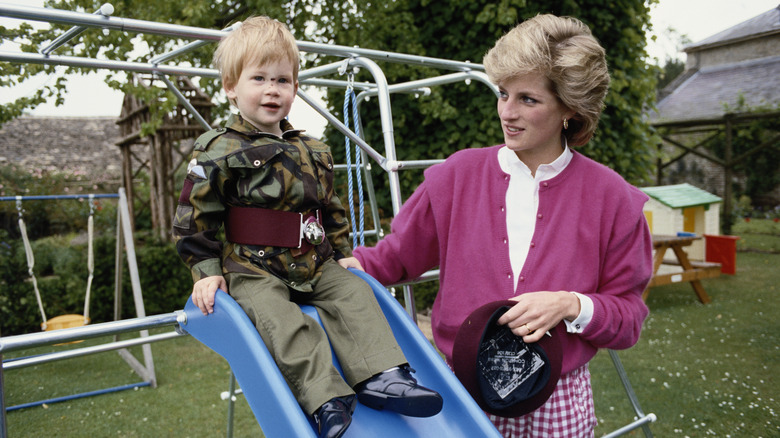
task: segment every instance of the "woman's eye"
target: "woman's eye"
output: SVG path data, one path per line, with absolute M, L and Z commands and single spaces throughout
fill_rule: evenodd
M 499 91 L 499 98 L 502 99 L 507 99 L 508 97 L 508 93 L 504 91 Z

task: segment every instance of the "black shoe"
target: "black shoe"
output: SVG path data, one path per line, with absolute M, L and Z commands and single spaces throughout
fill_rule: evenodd
M 443 403 L 442 398 L 437 392 L 419 385 L 411 374 L 414 370 L 407 365 L 378 374 L 356 386 L 357 399 L 363 404 L 374 409 L 380 410 L 385 409 L 399 413 L 403 415 L 417 417 L 429 417 L 437 414 L 441 411 Z
M 340 397 L 336 397 L 323 404 L 313 415 L 318 427 L 319 438 L 339 438 L 345 433 L 352 420 L 352 414 L 354 411 L 357 403 L 354 395 Z

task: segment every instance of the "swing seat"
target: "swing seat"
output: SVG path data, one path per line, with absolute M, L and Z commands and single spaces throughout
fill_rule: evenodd
M 66 314 L 57 316 L 46 321 L 46 331 L 50 331 L 81 326 L 87 325 L 90 321 L 89 317 L 85 319 L 84 315 L 74 314 Z
M 41 324 L 42 329 L 45 325 L 45 331 L 50 331 L 63 329 L 83 326 L 89 324 L 90 319 L 78 314 L 63 314 L 47 320 L 45 324 Z M 59 346 L 84 342 L 81 340 L 77 340 L 75 341 L 67 342 L 53 345 Z

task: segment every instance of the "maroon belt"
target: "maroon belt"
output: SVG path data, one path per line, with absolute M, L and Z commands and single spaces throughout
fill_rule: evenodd
M 235 243 L 251 245 L 297 248 L 305 252 L 324 241 L 325 236 L 318 210 L 306 214 L 261 208 L 245 207 L 230 207 L 228 211 L 225 226 L 227 240 Z

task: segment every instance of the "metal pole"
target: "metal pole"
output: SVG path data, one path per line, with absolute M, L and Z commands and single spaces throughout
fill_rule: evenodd
M 226 33 L 220 30 L 206 29 L 187 26 L 123 18 L 102 16 L 85 13 L 68 11 L 49 8 L 43 8 L 6 4 L 0 4 L 0 16 L 37 21 L 45 21 L 53 23 L 67 24 L 79 26 L 104 28 L 126 32 L 137 33 L 146 33 L 192 39 L 205 39 L 217 41 Z
M 95 324 L 84 326 L 53 331 L 33 333 L 0 338 L 0 354 L 37 347 L 93 338 L 110 335 L 173 325 L 181 324 L 186 316 L 182 310 L 170 313 Z
M 40 51 L 41 54 L 47 55 L 52 52 L 84 31 L 87 27 L 81 26 L 72 28 L 57 38 L 48 46 Z M 105 3 L 93 14 L 107 17 L 114 13 L 114 8 L 110 3 Z
M 136 33 L 145 33 L 191 39 L 218 41 L 229 31 L 217 30 L 115 17 L 96 16 L 91 14 L 46 8 L 42 8 L 5 4 L 0 4 L 0 16 L 37 21 L 44 21 L 68 24 L 87 27 L 97 27 Z M 385 51 L 311 42 L 299 41 L 298 46 L 301 51 L 348 58 L 357 56 L 375 60 L 460 71 L 485 70 L 481 64 L 391 52 Z
M 17 197 L 15 196 L 4 196 L 0 197 L 0 201 L 15 201 L 18 199 L 22 201 L 39 200 L 55 200 L 78 199 L 88 199 L 90 196 L 96 199 L 101 198 L 120 198 L 116 192 L 112 194 L 95 194 L 73 195 L 30 195 Z
M 298 96 L 324 117 L 330 123 L 339 131 L 347 136 L 365 151 L 373 159 L 382 167 L 384 168 L 387 160 L 360 137 L 355 134 L 352 130 L 347 127 L 338 119 L 300 88 L 298 90 Z
M 209 131 L 211 127 L 207 121 L 203 118 L 190 102 L 170 80 L 166 77 L 162 75 L 158 75 L 156 76 L 165 83 L 169 90 L 173 92 L 177 99 L 193 116 L 205 131 Z
M 642 427 L 644 433 L 647 438 L 652 438 L 653 435 L 647 423 L 654 422 L 656 418 L 655 414 L 644 414 L 623 366 L 616 351 L 610 349 L 609 352 L 610 357 L 621 381 L 634 411 L 637 416 L 638 420 L 616 431 L 609 435 L 610 437 L 617 436 L 639 427 Z
M 174 331 L 167 333 L 152 335 L 147 337 L 130 339 L 75 349 L 18 359 L 10 359 L 1 365 L 4 370 L 10 370 L 62 360 L 85 356 L 140 345 L 172 339 L 178 337 L 185 335 L 179 332 Z
M 391 201 L 394 213 L 397 213 L 400 209 L 401 204 L 400 191 L 400 184 L 398 180 L 397 172 L 396 150 L 395 146 L 392 113 L 388 84 L 385 75 L 379 66 L 371 60 L 366 58 L 358 57 L 349 60 L 349 65 L 361 66 L 367 69 L 372 75 L 377 86 L 377 90 L 378 102 L 380 110 L 380 120 L 385 147 L 385 163 L 381 166 L 388 171 L 390 176 L 389 187 L 391 191 Z
M 4 379 L 3 368 L 4 367 L 0 366 L 0 438 L 7 438 L 6 411 L 6 407 L 4 393 Z M 2 364 L 3 358 L 2 350 L 0 353 L 0 364 Z M 0 331 L 0 339 L 2 339 L 2 334 Z
M 69 56 L 50 55 L 46 56 L 40 54 L 0 51 L 0 61 L 21 63 L 44 64 L 60 65 L 76 67 L 104 69 L 122 71 L 145 73 L 157 73 L 169 75 L 181 75 L 219 78 L 219 74 L 216 70 L 212 69 L 153 64 L 110 60 L 102 60 Z

